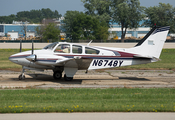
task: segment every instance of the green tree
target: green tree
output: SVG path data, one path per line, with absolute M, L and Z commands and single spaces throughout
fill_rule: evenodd
M 117 24 L 121 25 L 122 36 L 121 37 L 123 43 L 124 41 L 125 35 L 128 28 L 133 29 L 133 28 L 135 29 L 139 27 L 139 23 L 144 17 L 143 13 L 142 13 L 144 9 L 144 7 L 140 6 L 140 4 L 139 0 L 112 0 L 112 5 L 113 17 L 112 17 L 114 22 L 119 23 Z
M 64 18 L 62 26 L 61 26 L 63 31 L 67 34 L 67 36 L 71 38 L 71 35 L 73 31 L 73 21 L 77 16 L 77 15 L 81 13 L 78 11 L 67 11 L 65 15 L 64 14 Z
M 82 13 L 84 12 L 72 11 L 67 11 L 64 17 L 65 19 L 63 21 L 63 31 L 68 35 L 66 36 L 70 36 L 72 40 L 77 41 L 81 39 L 83 40 L 86 39 L 90 40 L 91 39 L 96 39 L 100 40 L 102 39 L 106 39 L 106 37 L 101 37 L 106 35 L 103 34 L 108 34 L 108 29 L 107 25 L 104 21 L 97 19 L 96 18 L 89 15 Z
M 22 24 L 21 27 L 21 33 L 22 31 L 24 35 L 25 33 L 25 41 L 27 39 L 27 35 L 28 25 L 26 24 Z
M 145 26 L 153 27 L 155 24 L 159 26 L 170 26 L 170 32 L 175 32 L 175 7 L 174 7 L 168 3 L 168 4 L 163 3 L 159 3 L 159 6 L 149 7 L 145 9 L 145 13 L 147 18 L 149 18 L 145 21 L 144 25 L 145 23 Z
M 73 23 L 73 28 L 72 26 L 73 31 L 72 33 L 72 37 L 74 40 L 85 39 L 89 40 L 91 39 L 102 40 L 106 40 L 108 37 L 108 29 L 107 25 L 104 21 L 102 22 L 95 18 L 89 15 L 83 14 L 85 13 L 80 13 L 80 14 L 75 17 L 77 18 L 74 18 Z
M 43 32 L 43 38 L 46 42 L 48 39 L 52 39 L 52 41 L 58 41 L 60 35 L 60 31 L 58 26 L 57 25 L 53 23 L 49 23 L 48 26 L 47 24 Z
M 76 17 L 75 19 L 74 17 L 72 29 L 73 30 L 72 33 L 72 37 L 74 40 L 85 39 L 93 39 L 92 32 L 94 28 L 94 23 L 97 21 L 94 21 L 92 17 L 85 14 L 81 12 L 82 13 L 79 13 Z
M 8 24 L 12 23 L 13 20 L 21 21 L 26 22 L 24 21 L 29 21 L 31 23 L 40 23 L 43 19 L 44 18 L 60 18 L 62 15 L 58 13 L 58 11 L 57 10 L 53 11 L 52 12 L 49 8 L 45 9 L 44 8 L 40 10 L 38 10 L 22 11 L 17 13 L 17 15 L 4 16 L 0 16 L 0 22 L 3 23 L 10 23 Z
M 0 16 L 0 23 L 2 23 L 11 24 L 13 20 L 16 20 L 17 19 L 15 15 L 13 14 L 12 14 L 8 16 Z
M 85 11 L 87 12 L 84 12 L 88 15 L 90 15 L 100 20 L 100 21 L 104 21 L 109 25 L 110 18 L 112 14 L 111 13 L 111 0 L 80 0 L 84 3 Z
M 40 36 L 38 37 L 43 38 L 43 34 L 46 27 L 46 25 L 41 24 L 41 25 L 36 27 L 35 29 L 37 36 Z
M 94 35 L 96 39 L 97 40 L 102 41 L 100 40 L 106 41 L 108 38 L 109 34 L 108 30 L 109 28 L 107 24 L 105 23 L 104 22 L 104 21 L 99 24 L 101 25 L 97 25 L 99 26 L 94 30 Z

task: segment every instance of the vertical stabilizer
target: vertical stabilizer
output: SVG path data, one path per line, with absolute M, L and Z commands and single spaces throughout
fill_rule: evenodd
M 164 44 L 166 40 L 167 35 L 170 28 L 169 26 L 163 27 L 159 27 L 155 26 L 150 32 L 148 32 L 146 36 L 133 48 L 128 49 L 128 51 L 132 51 L 133 52 L 141 55 L 148 56 L 152 57 L 159 58 Z

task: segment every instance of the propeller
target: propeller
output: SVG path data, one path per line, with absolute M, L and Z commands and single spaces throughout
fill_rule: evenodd
M 37 57 L 34 53 L 34 48 L 33 39 L 32 42 L 32 48 L 31 55 L 25 58 L 28 60 L 32 62 L 35 62 L 37 58 Z
M 22 52 L 22 40 L 20 40 L 20 52 Z

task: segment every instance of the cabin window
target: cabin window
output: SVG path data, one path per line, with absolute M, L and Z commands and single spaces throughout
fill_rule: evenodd
M 55 52 L 60 53 L 70 53 L 70 45 L 66 44 L 61 44 L 60 46 L 59 44 L 55 50 Z
M 72 51 L 73 53 L 82 54 L 82 46 L 74 45 L 72 47 Z
M 86 47 L 85 48 L 85 53 L 88 54 L 99 54 L 100 51 L 98 50 Z
M 43 48 L 44 49 L 53 49 L 57 44 L 57 42 L 50 44 Z

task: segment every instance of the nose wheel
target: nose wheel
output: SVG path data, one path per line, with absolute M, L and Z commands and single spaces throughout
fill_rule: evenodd
M 18 79 L 21 80 L 25 80 L 25 75 L 21 75 L 23 74 L 19 75 Z
M 24 75 L 25 69 L 23 67 L 21 73 L 18 78 L 20 80 L 25 80 L 25 73 Z

